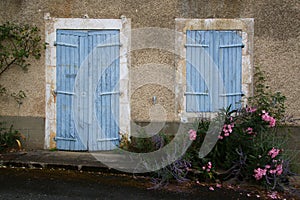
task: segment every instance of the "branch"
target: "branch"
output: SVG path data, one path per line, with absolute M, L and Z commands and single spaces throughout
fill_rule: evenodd
M 9 64 L 5 58 L 5 62 L 7 63 L 3 70 L 1 70 L 0 75 L 1 77 L 2 73 L 4 73 L 17 59 L 18 58 L 14 58 Z

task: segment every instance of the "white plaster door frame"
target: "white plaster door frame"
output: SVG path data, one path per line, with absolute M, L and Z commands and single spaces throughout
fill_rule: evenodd
M 45 53 L 46 90 L 45 121 L 45 137 L 44 148 L 47 149 L 55 148 L 56 146 L 54 139 L 56 135 L 56 98 L 55 94 L 56 86 L 56 48 L 55 44 L 56 38 L 56 31 L 60 29 L 73 30 L 120 30 L 120 80 L 119 85 L 120 89 L 119 116 L 119 126 L 120 134 L 130 133 L 130 109 L 129 94 L 128 90 L 129 86 L 129 70 L 128 68 L 130 60 L 129 55 L 131 28 L 131 20 L 124 17 L 120 19 L 94 19 L 72 18 L 51 18 L 48 12 L 45 16 L 45 41 L 47 45 Z

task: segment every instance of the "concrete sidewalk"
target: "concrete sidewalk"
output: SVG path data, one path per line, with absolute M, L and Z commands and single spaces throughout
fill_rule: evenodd
M 10 167 L 15 167 L 38 168 L 57 168 L 77 170 L 90 171 L 121 172 L 108 167 L 104 164 L 98 160 L 97 160 L 95 156 L 88 152 L 76 152 L 58 151 L 38 150 L 31 151 L 13 152 L 0 154 L 0 165 Z M 118 158 L 119 154 L 113 157 L 108 152 L 104 152 L 100 154 L 104 156 L 109 154 L 109 161 L 117 163 L 118 160 L 122 160 L 125 158 Z
M 0 154 L 0 166 L 13 167 L 37 168 L 60 169 L 80 170 L 85 171 L 95 171 L 115 173 L 119 173 L 138 174 L 144 175 L 150 171 L 144 170 L 141 158 L 119 151 L 114 150 L 110 151 L 90 152 L 80 152 L 60 151 L 38 150 L 28 151 L 12 152 Z

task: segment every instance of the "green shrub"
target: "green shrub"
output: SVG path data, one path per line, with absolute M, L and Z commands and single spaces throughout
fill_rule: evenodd
M 13 129 L 13 125 L 10 126 L 10 128 L 6 128 L 4 123 L 2 122 L 0 122 L 0 152 L 7 151 L 14 149 L 19 149 L 21 148 L 21 144 L 20 142 L 22 137 L 23 137 L 19 131 Z
M 277 190 L 282 190 L 284 186 L 288 183 L 288 178 L 294 174 L 290 171 L 290 157 L 285 152 L 288 135 L 277 134 L 277 127 L 282 125 L 281 120 L 284 116 L 285 108 L 285 97 L 279 92 L 272 92 L 268 86 L 265 86 L 265 80 L 261 71 L 257 68 L 255 87 L 256 91 L 254 96 L 248 99 L 248 106 L 232 111 L 231 106 L 219 112 L 217 118 L 213 120 L 213 125 L 218 126 L 222 126 L 220 132 L 216 133 L 219 139 L 209 154 L 204 158 L 199 158 L 199 150 L 203 146 L 212 121 L 202 119 L 196 123 L 194 129 L 187 130 L 187 135 L 192 142 L 185 154 L 174 162 L 152 174 L 157 187 L 171 179 L 175 179 L 179 181 L 186 180 L 186 177 L 202 181 L 213 180 L 217 178 L 223 181 L 230 179 L 252 182 L 263 185 L 270 189 Z M 150 152 L 161 148 L 173 139 L 163 134 L 159 134 L 148 138 L 132 138 L 130 142 L 122 142 L 122 144 L 127 144 L 125 149 L 136 152 Z M 193 172 L 190 177 L 189 172 Z
M 170 142 L 174 137 L 174 136 L 162 133 L 157 134 L 151 137 L 147 137 L 145 133 L 139 133 L 139 137 L 130 137 L 130 140 L 126 134 L 122 139 L 120 143 L 120 147 L 125 150 L 132 152 L 139 153 L 145 153 L 152 152 L 158 150 L 162 148 Z M 191 166 L 190 161 L 185 158 L 186 157 L 181 157 L 174 162 L 158 170 L 149 173 L 152 177 L 152 183 L 155 185 L 151 189 L 159 187 L 166 184 L 171 180 L 176 180 L 181 182 L 187 180 L 187 175 Z M 143 163 L 139 163 L 151 171 L 152 170 L 151 161 L 143 160 Z M 162 164 L 163 166 L 163 163 L 158 163 L 159 165 Z
M 198 154 L 199 150 L 202 145 L 211 121 L 200 121 L 198 126 L 196 138 L 186 153 L 186 157 L 190 159 L 192 164 L 192 168 L 198 170 L 200 174 L 208 175 L 207 168 L 204 164 L 210 162 L 210 165 L 220 172 L 218 178 L 225 180 L 233 178 L 240 180 L 253 182 L 267 186 L 269 188 L 281 190 L 287 182 L 289 176 L 294 175 L 290 170 L 290 165 L 291 161 L 285 152 L 288 135 L 279 135 L 277 132 L 277 127 L 282 125 L 281 120 L 284 116 L 285 106 L 284 107 L 285 98 L 280 92 L 273 93 L 269 87 L 264 85 L 265 80 L 261 71 L 257 68 L 255 88 L 256 88 L 255 95 L 249 99 L 249 106 L 236 110 L 231 110 L 230 106 L 226 109 L 220 111 L 218 115 L 224 117 L 225 120 L 221 132 L 219 132 L 219 139 L 213 149 L 204 159 L 199 159 Z M 209 173 L 209 177 L 214 178 L 215 173 L 210 168 Z

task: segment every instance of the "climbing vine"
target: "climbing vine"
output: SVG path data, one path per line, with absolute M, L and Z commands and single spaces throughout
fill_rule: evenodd
M 39 31 L 36 26 L 24 25 L 17 24 L 9 22 L 0 25 L 0 79 L 6 71 L 12 67 L 20 67 L 25 73 L 27 70 L 29 65 L 28 59 L 33 56 L 35 59 L 39 59 L 41 55 L 41 39 L 39 35 Z M 9 95 L 20 105 L 22 103 L 22 99 L 26 97 L 25 92 L 21 90 L 18 92 L 8 92 L 5 86 L 0 84 L 0 96 Z

